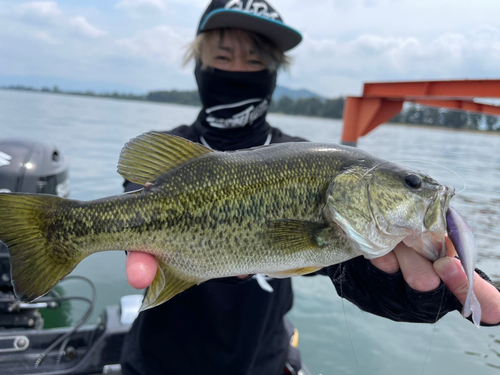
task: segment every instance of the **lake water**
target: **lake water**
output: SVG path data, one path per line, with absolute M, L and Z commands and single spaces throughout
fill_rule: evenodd
M 325 277 L 293 278 L 296 299 L 290 318 L 300 331 L 300 346 L 303 358 L 314 374 L 440 374 L 500 374 L 500 327 L 478 329 L 457 312 L 451 313 L 434 325 L 396 323 L 370 315 L 338 297 L 329 279 Z M 121 146 L 131 138 L 146 131 L 170 129 L 180 124 L 190 124 L 199 112 L 195 107 L 0 90 L 0 138 L 22 137 L 55 143 L 70 160 L 71 199 L 88 200 L 121 193 L 122 178 L 115 172 Z M 479 250 L 478 267 L 487 272 L 496 282 L 500 282 L 500 232 L 497 228 L 500 218 L 500 137 L 496 135 L 385 125 L 359 140 L 358 147 L 381 157 L 414 166 L 427 172 L 442 183 L 451 184 L 461 191 L 464 183 L 453 173 L 439 165 L 452 169 L 465 181 L 466 189 L 453 199 L 453 205 L 468 221 L 475 232 Z M 123 252 L 107 252 L 93 255 L 82 262 L 73 273 L 91 278 L 98 288 L 98 299 L 93 322 L 106 304 L 117 304 L 121 296 L 137 292 L 126 284 Z M 268 118 L 270 123 L 288 133 L 316 141 L 339 143 L 342 121 L 271 114 Z M 88 295 L 77 281 L 67 281 L 62 288 L 66 295 Z M 85 307 L 75 303 L 70 308 L 70 321 L 78 320 Z

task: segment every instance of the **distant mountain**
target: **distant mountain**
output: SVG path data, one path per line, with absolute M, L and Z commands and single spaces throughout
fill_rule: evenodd
M 286 88 L 287 87 L 277 86 L 274 92 L 273 97 L 274 102 L 278 100 L 283 96 L 287 96 L 293 100 L 302 99 L 317 98 L 322 100 L 326 99 L 320 95 L 306 89 L 298 89 L 298 90 Z
M 141 90 L 135 87 L 107 82 L 83 81 L 76 80 L 59 77 L 51 77 L 27 75 L 28 76 L 10 76 L 0 75 L 0 87 L 11 86 L 26 86 L 38 89 L 45 87 L 52 89 L 55 86 L 64 91 L 80 91 L 78 92 L 92 91 L 97 93 L 101 93 L 105 92 L 109 93 L 114 92 L 125 93 L 144 94 L 146 90 Z
M 141 90 L 131 86 L 107 82 L 83 81 L 76 80 L 58 77 L 50 77 L 29 75 L 25 76 L 10 76 L 0 75 L 0 87 L 13 86 L 17 85 L 30 87 L 37 89 L 47 88 L 52 89 L 57 86 L 59 90 L 66 91 L 76 91 L 81 92 L 92 91 L 96 93 L 109 93 L 116 92 L 121 93 L 146 94 L 145 90 Z M 306 89 L 291 89 L 281 86 L 277 86 L 273 95 L 273 100 L 277 101 L 283 96 L 287 96 L 293 100 L 302 99 L 317 98 L 324 100 L 325 98 L 313 92 Z

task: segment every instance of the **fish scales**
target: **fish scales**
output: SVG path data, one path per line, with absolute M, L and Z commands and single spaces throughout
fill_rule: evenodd
M 445 231 L 446 226 L 442 221 L 454 189 L 442 186 L 422 173 L 379 159 L 357 149 L 329 144 L 309 143 L 280 144 L 233 152 L 217 152 L 177 137 L 154 132 L 141 135 L 127 143 L 121 153 L 118 170 L 126 179 L 146 186 L 141 191 L 87 202 L 62 199 L 50 196 L 22 194 L 0 194 L 0 239 L 9 246 L 15 291 L 23 300 L 32 300 L 44 294 L 83 259 L 94 252 L 109 250 L 131 250 L 148 252 L 155 256 L 160 267 L 143 303 L 143 308 L 153 307 L 168 300 L 189 287 L 214 278 L 256 273 L 263 273 L 276 277 L 286 277 L 309 273 L 328 265 L 339 263 L 360 255 L 370 258 L 384 255 L 408 235 L 420 236 L 425 218 L 428 226 Z M 405 179 L 410 174 L 419 187 L 410 186 Z M 428 250 L 430 258 L 434 256 L 433 249 Z
M 126 250 L 154 249 L 154 255 L 186 273 L 201 279 L 241 274 L 242 272 L 277 271 L 269 265 L 282 264 L 284 257 L 290 264 L 289 268 L 297 268 L 297 264 L 284 248 L 281 254 L 259 233 L 265 232 L 269 221 L 284 218 L 322 222 L 322 209 L 324 205 L 324 193 L 332 178 L 331 157 L 321 154 L 317 156 L 297 155 L 297 149 L 290 147 L 290 151 L 278 159 L 257 150 L 256 155 L 249 159 L 245 153 L 210 154 L 206 157 L 194 161 L 184 168 L 175 170 L 163 176 L 164 181 L 157 181 L 158 188 L 151 192 L 144 191 L 136 195 L 124 195 L 88 203 L 79 203 L 62 208 L 69 211 L 53 223 L 53 227 L 61 227 L 64 222 L 67 231 L 62 232 L 61 242 L 73 241 L 73 247 L 80 249 L 86 254 L 118 248 Z M 220 247 L 226 248 L 225 259 L 220 259 Z M 218 269 L 209 267 L 220 262 L 225 267 Z M 243 252 L 242 248 L 255 251 Z

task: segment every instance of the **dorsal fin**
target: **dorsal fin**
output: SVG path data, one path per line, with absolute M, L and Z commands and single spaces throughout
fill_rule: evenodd
M 123 177 L 129 181 L 143 185 L 147 182 L 153 182 L 160 176 L 166 172 L 175 168 L 197 157 L 214 151 L 200 144 L 194 143 L 183 138 L 158 132 L 149 132 L 141 135 L 133 139 L 126 143 L 121 152 L 118 164 L 118 173 Z

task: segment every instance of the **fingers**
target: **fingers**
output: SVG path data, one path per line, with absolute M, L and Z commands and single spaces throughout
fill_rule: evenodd
M 383 271 L 390 274 L 396 273 L 400 268 L 406 282 L 412 289 L 423 292 L 434 290 L 440 285 L 440 278 L 436 272 L 431 262 L 426 259 L 413 249 L 408 247 L 400 242 L 393 251 L 382 257 L 369 260 L 373 265 Z M 452 243 L 447 237 L 446 240 L 447 252 L 449 256 L 454 256 L 456 253 Z
M 370 261 L 374 266 L 383 271 L 389 274 L 393 274 L 397 272 L 399 269 L 399 264 L 396 256 L 393 251 L 392 251 L 387 254 L 383 256 L 378 258 L 372 259 Z
M 147 287 L 152 283 L 157 271 L 157 264 L 156 260 L 153 256 L 146 253 L 136 252 L 133 251 L 128 253 L 126 264 L 127 282 L 133 287 L 137 289 L 143 289 Z
M 392 274 L 396 272 L 400 269 L 406 282 L 412 289 L 423 292 L 436 289 L 440 283 L 439 277 L 433 268 L 432 263 L 424 258 L 413 249 L 408 247 L 400 242 L 393 251 L 382 257 L 370 260 L 374 266 L 387 273 Z
M 419 254 L 413 249 L 408 247 L 402 243 L 399 243 L 394 250 L 396 256 L 404 278 L 406 282 L 412 289 L 423 292 L 434 290 L 440 285 L 440 279 L 433 267 L 432 263 Z
M 446 257 L 438 260 L 434 263 L 434 268 L 438 274 L 445 283 L 448 288 L 459 300 L 464 305 L 468 290 L 468 283 L 466 275 L 462 268 L 458 259 Z M 474 291 L 481 306 L 482 314 L 481 322 L 491 324 L 496 324 L 500 322 L 500 294 L 496 288 L 483 279 L 475 272 L 474 281 Z

